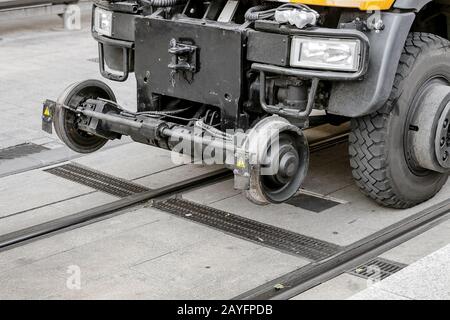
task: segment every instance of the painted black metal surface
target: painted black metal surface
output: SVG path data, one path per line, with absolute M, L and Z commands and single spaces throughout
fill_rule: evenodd
M 3 160 L 9 160 L 18 158 L 41 152 L 49 149 L 43 146 L 34 144 L 32 143 L 23 143 L 25 144 L 21 144 L 14 146 L 2 149 L 0 149 L 0 161 Z
M 340 204 L 339 202 L 321 198 L 316 196 L 305 194 L 300 194 L 287 201 L 288 204 L 310 211 L 318 213 L 334 207 Z
M 415 18 L 414 12 L 381 12 L 381 18 L 386 27 L 381 33 L 371 32 L 366 34 L 370 42 L 370 62 L 368 71 L 363 81 L 341 82 L 335 82 L 332 89 L 328 109 L 329 113 L 339 115 L 350 117 L 356 117 L 366 115 L 374 112 L 380 109 L 387 101 L 391 93 L 396 73 L 401 55 L 404 49 L 405 42 Z
M 66 164 L 45 170 L 45 171 L 55 175 L 87 186 L 112 195 L 120 197 L 126 197 L 131 195 L 148 191 L 149 189 L 143 186 L 97 171 L 79 165 L 74 163 Z
M 378 280 L 382 280 L 388 277 L 406 267 L 407 265 L 389 260 L 377 257 L 377 258 L 372 260 L 349 271 L 350 274 L 363 278 L 367 279 L 372 278 Z
M 149 17 L 138 17 L 136 21 L 135 56 L 135 66 L 138 89 L 138 108 L 144 108 L 153 103 L 152 94 L 157 94 L 173 97 L 220 107 L 223 115 L 223 124 L 225 128 L 233 128 L 238 120 L 243 84 L 243 65 L 242 30 L 236 25 L 227 25 L 195 19 L 181 19 L 167 20 Z M 177 59 L 179 66 L 195 63 L 195 67 L 191 70 L 174 69 L 174 55 L 173 46 L 174 42 L 179 45 L 187 45 L 196 49 L 189 52 L 180 53 Z
M 269 225 L 220 210 L 182 199 L 174 198 L 153 203 L 153 207 L 161 210 L 214 228 L 235 236 L 258 243 L 258 244 L 305 258 L 313 261 L 324 259 L 335 254 L 340 251 L 340 247 L 336 245 L 287 230 Z
M 287 35 L 282 34 L 254 31 L 249 31 L 248 35 L 247 52 L 247 59 L 250 61 L 282 66 L 289 66 L 289 61 L 291 37 Z

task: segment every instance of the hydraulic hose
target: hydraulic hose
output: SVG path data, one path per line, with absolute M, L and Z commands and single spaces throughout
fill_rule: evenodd
M 245 20 L 248 21 L 255 21 L 262 18 L 266 18 L 265 15 L 267 13 L 266 10 L 274 9 L 273 8 L 273 6 L 263 5 L 257 5 L 259 6 L 255 6 L 248 9 L 245 14 Z
M 186 0 L 141 0 L 145 3 L 151 6 L 158 7 L 171 7 L 176 5 L 181 4 L 186 2 Z
M 296 9 L 314 13 L 317 14 L 317 12 L 305 5 L 292 3 L 293 4 L 284 4 L 275 8 L 273 5 L 265 5 L 267 4 L 255 6 L 250 8 L 246 11 L 245 16 L 246 21 L 250 21 L 250 22 L 258 20 L 271 19 L 274 17 L 276 11 L 282 11 Z

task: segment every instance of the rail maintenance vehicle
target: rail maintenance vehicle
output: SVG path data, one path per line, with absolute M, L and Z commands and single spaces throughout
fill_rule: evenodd
M 226 166 L 234 171 L 235 188 L 244 191 L 248 199 L 258 204 L 283 203 L 297 193 L 307 174 L 309 162 L 309 147 L 303 130 L 321 123 L 342 124 L 350 121 L 349 156 L 354 179 L 363 193 L 382 205 L 394 208 L 408 208 L 432 198 L 446 183 L 450 170 L 450 0 L 295 0 L 273 1 L 241 0 L 94 0 L 92 15 L 92 35 L 98 43 L 100 73 L 107 79 L 122 82 L 133 72 L 137 83 L 137 110 L 127 110 L 119 105 L 112 90 L 103 81 L 87 80 L 69 86 L 56 101 L 46 100 L 43 110 L 43 129 L 51 131 L 53 126 L 60 139 L 70 148 L 81 153 L 92 153 L 109 141 L 127 135 L 137 142 L 192 155 L 198 150 L 212 158 L 223 158 Z M 179 148 L 184 140 L 193 148 Z

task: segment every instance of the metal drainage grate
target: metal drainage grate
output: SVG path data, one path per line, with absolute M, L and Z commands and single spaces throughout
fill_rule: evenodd
M 310 211 L 318 213 L 334 207 L 341 204 L 338 202 L 334 201 L 307 194 L 300 194 L 287 201 L 288 204 Z
M 385 259 L 381 258 L 377 258 L 370 261 L 348 272 L 351 273 L 350 274 L 367 279 L 371 278 L 375 278 L 378 280 L 382 280 L 388 277 L 406 267 L 407 265 Z
M 150 190 L 143 186 L 97 171 L 85 167 L 74 163 L 69 164 L 66 164 L 45 170 L 45 171 L 60 177 L 73 181 L 118 197 L 124 197 Z
M 153 207 L 176 215 L 220 230 L 247 240 L 250 240 L 259 244 L 312 260 L 321 260 L 337 253 L 341 248 L 336 245 L 295 233 L 291 231 L 265 224 L 210 207 L 181 199 L 168 199 L 153 203 Z
M 38 145 L 31 143 L 24 143 L 18 145 L 2 149 L 0 149 L 0 160 L 9 160 L 14 159 L 41 152 L 49 149 L 43 146 Z

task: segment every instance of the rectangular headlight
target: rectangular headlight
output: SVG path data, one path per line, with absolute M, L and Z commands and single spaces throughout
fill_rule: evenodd
M 105 35 L 107 36 L 111 36 L 112 32 L 112 12 L 96 7 L 94 13 L 94 30 L 99 34 Z
M 359 68 L 361 57 L 361 41 L 357 39 L 338 39 L 311 37 L 293 37 L 291 48 L 290 66 L 312 69 L 316 69 L 338 71 L 343 71 L 356 72 Z

